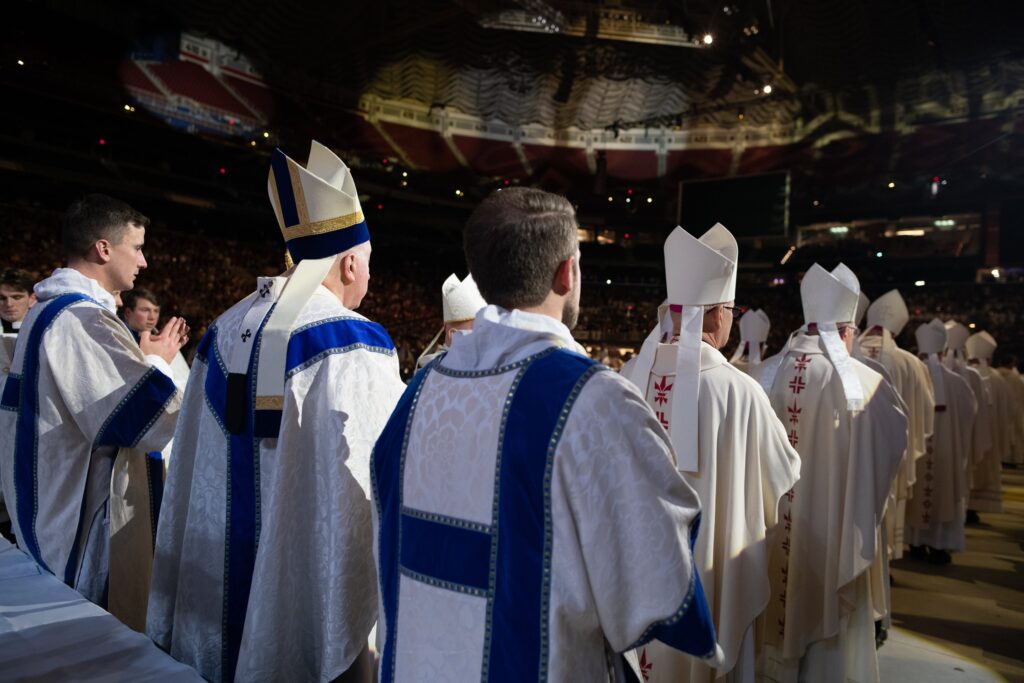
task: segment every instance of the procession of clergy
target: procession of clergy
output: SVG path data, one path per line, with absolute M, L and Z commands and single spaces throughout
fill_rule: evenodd
M 255 290 L 209 325 L 186 377 L 171 370 L 190 330 L 178 317 L 140 331 L 117 318 L 117 295 L 130 290 L 141 267 L 147 218 L 117 199 L 91 194 L 68 209 L 63 226 L 67 264 L 23 294 L 22 320 L 6 323 L 0 437 L 2 492 L 18 546 L 44 568 L 212 681 L 878 681 L 876 642 L 891 614 L 888 563 L 905 551 L 939 564 L 963 548 L 966 514 L 1001 510 L 1000 463 L 1024 460 L 1024 381 L 1017 371 L 989 367 L 996 341 L 957 322 L 933 320 L 916 329 L 917 356 L 894 344 L 909 315 L 895 289 L 869 304 L 849 267 L 812 265 L 800 284 L 805 323 L 774 356 L 763 358 L 770 320 L 760 309 L 742 315 L 737 355 L 724 358 L 736 308 L 737 240 L 720 224 L 697 238 L 676 227 L 664 246 L 667 294 L 657 325 L 619 375 L 587 357 L 571 334 L 579 308 L 581 266 L 574 209 L 565 198 L 533 189 L 505 189 L 483 200 L 464 228 L 468 278 L 451 277 L 442 285 L 444 324 L 407 387 L 400 379 L 396 351 L 385 329 L 355 312 L 368 289 L 371 241 L 350 170 L 332 151 L 314 141 L 305 166 L 276 150 L 268 177 L 269 195 L 293 265 L 283 276 L 257 278 Z M 5 279 L 0 295 L 18 289 Z

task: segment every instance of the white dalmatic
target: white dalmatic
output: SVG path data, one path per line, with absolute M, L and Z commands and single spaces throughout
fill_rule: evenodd
M 711 610 L 718 642 L 724 653 L 723 664 L 715 669 L 655 640 L 640 650 L 637 657 L 648 681 L 653 683 L 683 681 L 707 681 L 727 677 L 731 681 L 754 681 L 754 621 L 770 601 L 767 536 L 778 521 L 779 501 L 799 478 L 800 460 L 759 384 L 732 365 L 717 349 L 702 341 L 698 405 L 698 470 L 680 473 L 695 490 L 703 506 L 694 556 Z M 659 344 L 651 372 L 646 379 L 623 374 L 643 387 L 649 404 L 672 436 L 671 405 L 676 387 L 676 344 Z
M 601 681 L 622 679 L 620 654 L 656 638 L 710 660 L 720 656 L 691 549 L 698 513 L 697 497 L 675 469 L 669 438 L 633 384 L 573 350 L 576 345 L 566 327 L 550 317 L 489 306 L 478 313 L 472 334 L 456 337 L 448 354 L 415 376 L 376 445 L 373 462 L 375 539 L 380 581 L 380 682 L 418 680 Z
M 944 401 L 935 407 L 934 432 L 926 444 L 926 453 L 917 463 L 917 481 L 907 509 L 907 542 L 911 545 L 960 552 L 965 548 L 964 530 L 965 512 L 964 504 L 969 491 L 968 477 L 973 429 L 977 408 L 974 395 L 965 379 L 947 368 L 938 365 L 937 360 L 932 377 L 943 383 L 943 389 L 935 394 L 943 396 Z
M 847 368 L 863 389 L 863 409 L 851 412 L 840 377 L 820 337 L 800 332 L 792 338 L 786 354 L 769 358 L 754 376 L 760 380 L 766 368 L 778 368 L 768 394 L 773 408 L 788 429 L 788 438 L 801 456 L 801 478 L 780 504 L 781 525 L 775 536 L 769 571 L 773 597 L 762 616 L 765 648 L 759 658 L 759 675 L 774 681 L 818 680 L 878 681 L 869 571 L 880 549 L 877 531 L 886 500 L 907 445 L 907 422 L 898 396 L 882 376 L 850 357 Z
M 62 268 L 34 287 L 39 301 L 29 312 L 20 331 L 17 349 L 4 389 L 0 419 L 0 455 L 4 493 L 19 546 L 48 571 L 137 630 L 144 627 L 159 491 L 162 487 L 163 464 L 146 453 L 164 449 L 171 437 L 182 398 L 161 358 L 144 356 L 125 324 L 116 316 L 113 298 L 97 282 L 74 270 Z
M 320 285 L 302 310 L 288 342 L 285 393 L 278 427 L 266 420 L 260 401 L 253 401 L 263 328 L 286 280 L 282 278 L 260 278 L 257 291 L 228 310 L 210 327 L 196 353 L 169 466 L 155 559 L 147 633 L 162 649 L 198 670 L 207 680 L 268 681 L 332 680 L 345 671 L 364 647 L 376 617 L 376 587 L 372 552 L 369 471 L 371 449 L 403 389 L 393 344 L 382 327 L 343 307 L 336 296 Z M 229 373 L 233 358 L 240 354 L 246 374 Z

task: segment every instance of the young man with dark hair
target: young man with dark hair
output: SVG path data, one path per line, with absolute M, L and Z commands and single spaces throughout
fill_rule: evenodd
M 628 381 L 578 353 L 570 331 L 579 314 L 580 258 L 574 209 L 564 198 L 534 189 L 516 188 L 492 194 L 471 215 L 463 235 L 469 269 L 488 305 L 477 314 L 472 334 L 455 336 L 450 349 L 415 376 L 377 442 L 372 467 L 381 612 L 378 637 L 383 644 L 379 681 L 410 680 L 432 670 L 447 680 L 601 681 L 624 679 L 621 654 L 654 638 L 713 663 L 721 657 L 692 553 L 699 517 L 698 497 L 676 470 L 671 442 L 641 394 Z
M 23 320 L 28 311 L 36 302 L 36 297 L 33 291 L 34 279 L 29 273 L 21 269 L 9 268 L 0 272 L 0 319 L 4 334 L 17 334 Z
M 94 602 L 106 606 L 130 626 L 141 629 L 145 613 L 152 548 L 150 479 L 162 476 L 162 465 L 152 469 L 145 452 L 162 450 L 171 437 L 181 399 L 167 366 L 187 339 L 188 327 L 181 318 L 171 318 L 161 334 L 136 342 L 116 313 L 114 292 L 130 289 L 139 270 L 147 266 L 142 252 L 148 219 L 123 202 L 101 195 L 90 195 L 72 205 L 64 219 L 63 234 L 68 267 L 58 269 L 34 287 L 39 300 L 25 319 L 11 371 L 4 388 L 0 416 L 0 463 L 4 490 L 19 546 L 41 565 Z
M 142 339 L 158 333 L 157 326 L 159 322 L 161 307 L 157 296 L 151 291 L 144 288 L 137 287 L 122 293 L 120 298 L 123 318 L 134 338 L 141 343 Z M 176 385 L 183 390 L 187 382 L 190 368 L 183 355 L 179 351 L 171 361 L 170 365 Z

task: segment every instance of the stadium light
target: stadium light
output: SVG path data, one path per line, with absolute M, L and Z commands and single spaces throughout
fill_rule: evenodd
M 968 328 L 970 329 L 974 329 L 976 328 L 976 324 L 972 322 L 968 324 Z
M 648 204 L 651 204 L 653 202 L 653 198 L 651 197 L 647 197 L 646 200 Z
M 992 268 L 991 273 L 992 277 L 998 279 L 1000 276 L 1000 270 L 997 268 Z
M 614 200 L 615 199 L 611 196 L 608 196 L 608 202 L 613 202 Z
M 918 280 L 913 283 L 917 287 L 921 287 L 925 286 L 926 282 L 923 280 Z
M 768 95 L 772 93 L 773 89 L 771 85 L 770 84 L 766 84 L 763 88 L 762 90 L 763 94 Z
M 903 229 L 895 231 L 896 236 L 905 237 L 923 237 L 926 233 L 924 229 L 917 228 L 919 229 Z
M 895 187 L 895 182 L 893 181 L 889 181 L 887 185 L 888 188 L 890 189 L 894 189 Z
M 713 43 L 714 39 L 713 35 L 709 33 L 705 33 L 702 39 L 703 44 L 709 46 Z
M 408 173 L 407 171 L 403 171 L 401 175 L 402 175 L 403 178 L 407 178 L 408 177 Z
M 264 131 L 263 133 L 263 137 L 266 139 L 268 139 L 270 137 L 270 133 L 268 131 Z
M 17 63 L 20 66 L 24 66 L 25 64 L 25 62 L 23 60 L 19 59 L 18 58 Z
M 879 251 L 875 253 L 876 258 L 882 258 L 883 256 L 883 252 Z
M 780 265 L 785 265 L 790 259 L 796 250 L 796 246 L 790 246 L 785 254 L 780 261 Z
M 610 279 L 606 279 L 606 285 L 610 285 L 612 284 L 612 280 Z

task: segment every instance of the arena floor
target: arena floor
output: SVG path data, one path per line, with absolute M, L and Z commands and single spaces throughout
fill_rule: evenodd
M 982 524 L 967 527 L 967 551 L 954 555 L 953 564 L 941 567 L 905 558 L 892 564 L 894 613 L 892 634 L 879 653 L 882 681 L 903 683 L 953 681 L 1024 681 L 1024 469 L 1004 469 L 1004 510 L 1002 514 L 982 513 Z

